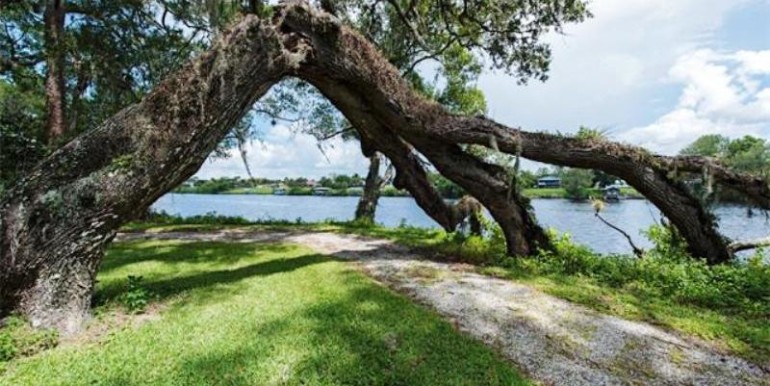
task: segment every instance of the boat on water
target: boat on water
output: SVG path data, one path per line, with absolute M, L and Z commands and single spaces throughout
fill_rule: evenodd
M 622 199 L 621 190 L 620 186 L 614 185 L 610 185 L 602 189 L 603 197 L 604 202 L 617 202 Z

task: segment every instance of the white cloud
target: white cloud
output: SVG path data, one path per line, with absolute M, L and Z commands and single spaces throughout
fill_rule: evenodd
M 672 97 L 667 81 L 667 73 L 679 56 L 699 48 L 722 44 L 717 38 L 717 33 L 730 13 L 750 2 L 749 0 L 712 0 L 706 5 L 700 0 L 595 0 L 589 5 L 595 17 L 581 24 L 568 27 L 565 36 L 551 36 L 553 59 L 549 80 L 545 83 L 533 82 L 524 87 L 516 85 L 514 81 L 503 74 L 484 75 L 479 83 L 487 96 L 490 116 L 508 124 L 534 129 L 558 130 L 564 132 L 574 131 L 581 125 L 596 126 L 620 131 L 649 121 L 665 111 L 671 109 Z
M 287 126 L 277 125 L 269 128 L 265 133 L 262 141 L 255 141 L 247 145 L 247 159 L 254 177 L 280 178 L 287 177 L 307 177 L 316 178 L 334 173 L 339 174 L 366 173 L 367 161 L 361 153 L 359 144 L 355 141 L 346 142 L 336 138 L 324 142 L 323 153 L 319 148 L 316 140 L 312 136 L 293 132 Z M 228 176 L 248 176 L 237 148 L 229 151 L 230 157 L 223 159 L 209 159 L 201 168 L 195 176 L 204 179 Z
M 671 82 L 682 85 L 682 91 L 677 103 L 673 110 L 663 115 L 651 124 L 624 132 L 619 137 L 626 141 L 642 145 L 656 151 L 666 154 L 673 154 L 703 134 L 720 134 L 733 137 L 749 134 L 763 137 L 770 128 L 770 51 L 742 51 L 731 53 L 719 53 L 712 50 L 702 49 L 681 55 L 669 72 L 668 77 Z

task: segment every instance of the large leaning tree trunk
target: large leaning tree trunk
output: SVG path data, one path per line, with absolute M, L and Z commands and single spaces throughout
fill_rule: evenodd
M 280 35 L 255 17 L 248 17 L 215 44 L 213 48 L 163 82 L 139 103 L 123 110 L 97 128 L 77 138 L 56 151 L 6 194 L 2 201 L 0 247 L 0 310 L 4 315 L 14 310 L 29 318 L 33 326 L 55 328 L 65 333 L 77 331 L 88 314 L 95 275 L 103 255 L 104 246 L 112 240 L 119 226 L 143 211 L 159 197 L 195 173 L 223 136 L 268 89 L 298 62 L 285 48 Z
M 364 154 L 369 157 L 379 151 L 389 158 L 396 170 L 395 186 L 409 190 L 421 208 L 446 230 L 454 230 L 461 220 L 456 209 L 444 202 L 427 177 L 421 158 L 426 157 L 440 172 L 477 198 L 504 229 L 509 254 L 525 255 L 549 242 L 530 214 L 528 205 L 508 183 L 504 171 L 467 153 L 462 146 L 472 143 L 546 163 L 602 170 L 624 179 L 657 205 L 686 239 L 692 253 L 713 263 L 728 261 L 731 255 L 726 241 L 716 230 L 714 220 L 689 191 L 671 176 L 678 170 L 692 172 L 708 168 L 715 181 L 741 191 L 754 203 L 764 208 L 770 207 L 767 183 L 753 177 L 737 174 L 705 159 L 654 156 L 639 148 L 604 141 L 575 139 L 505 127 L 483 117 L 455 116 L 413 92 L 394 69 L 364 37 L 342 25 L 338 19 L 300 2 L 288 2 L 275 9 L 272 21 L 261 21 L 250 15 L 221 37 L 214 47 L 166 80 L 139 103 L 124 109 L 99 127 L 80 136 L 52 154 L 3 196 L 0 208 L 0 313 L 17 311 L 28 317 L 34 326 L 56 328 L 66 333 L 76 331 L 87 316 L 94 279 L 105 248 L 121 225 L 148 208 L 151 203 L 193 174 L 212 150 L 255 101 L 283 76 L 293 75 L 311 82 L 344 113 L 360 134 Z
M 495 175 L 497 171 L 459 149 L 457 144 L 475 144 L 542 162 L 566 166 L 597 169 L 622 178 L 648 198 L 661 210 L 687 241 L 690 252 L 714 264 L 729 261 L 731 257 L 727 240 L 717 231 L 714 217 L 706 211 L 699 200 L 682 184 L 671 176 L 679 168 L 697 169 L 697 160 L 655 156 L 643 149 L 601 140 L 586 140 L 541 133 L 534 133 L 504 126 L 483 117 L 469 117 L 450 114 L 438 104 L 426 100 L 410 89 L 394 67 L 361 35 L 343 25 L 333 16 L 315 11 L 305 4 L 297 3 L 284 9 L 282 30 L 303 36 L 312 48 L 308 61 L 299 68 L 298 76 L 312 83 L 340 109 L 356 127 L 376 122 L 385 130 L 411 144 L 422 153 L 447 177 L 459 184 L 482 202 L 505 230 L 510 254 L 532 249 L 523 244 L 532 242 L 539 232 L 533 228 L 526 229 L 529 222 L 525 207 Z M 735 187 L 752 187 L 745 193 L 753 200 L 767 204 L 767 183 L 744 175 L 736 176 L 720 169 L 714 172 L 715 180 L 729 183 Z M 520 237 L 527 230 L 531 231 L 528 236 Z

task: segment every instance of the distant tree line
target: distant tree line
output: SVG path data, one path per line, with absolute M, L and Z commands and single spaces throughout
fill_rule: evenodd
M 313 188 L 318 187 L 329 188 L 327 194 L 340 196 L 353 195 L 360 195 L 364 184 L 364 179 L 359 174 L 355 173 L 351 175 L 341 174 L 334 174 L 315 180 L 304 177 L 292 178 L 287 177 L 282 179 L 258 178 L 225 177 L 208 179 L 201 179 L 193 177 L 175 189 L 175 193 L 214 194 L 236 193 L 259 194 L 272 194 L 278 188 L 284 189 L 287 195 L 309 195 L 313 193 Z M 389 185 L 383 188 L 381 194 L 387 196 L 402 196 L 408 194 Z
M 757 175 L 767 177 L 770 171 L 770 146 L 765 139 L 748 135 L 741 138 L 732 139 L 722 135 L 716 134 L 702 135 L 692 143 L 683 149 L 680 153 L 682 155 L 705 156 L 712 157 L 728 166 L 732 169 Z

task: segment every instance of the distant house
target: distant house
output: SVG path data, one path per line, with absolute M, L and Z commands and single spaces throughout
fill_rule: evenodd
M 312 189 L 312 193 L 313 195 L 324 196 L 328 195 L 331 191 L 331 189 L 326 187 L 315 187 Z
M 538 188 L 542 188 L 561 187 L 561 180 L 559 177 L 553 176 L 546 176 L 539 178 L 537 181 L 537 186 Z

